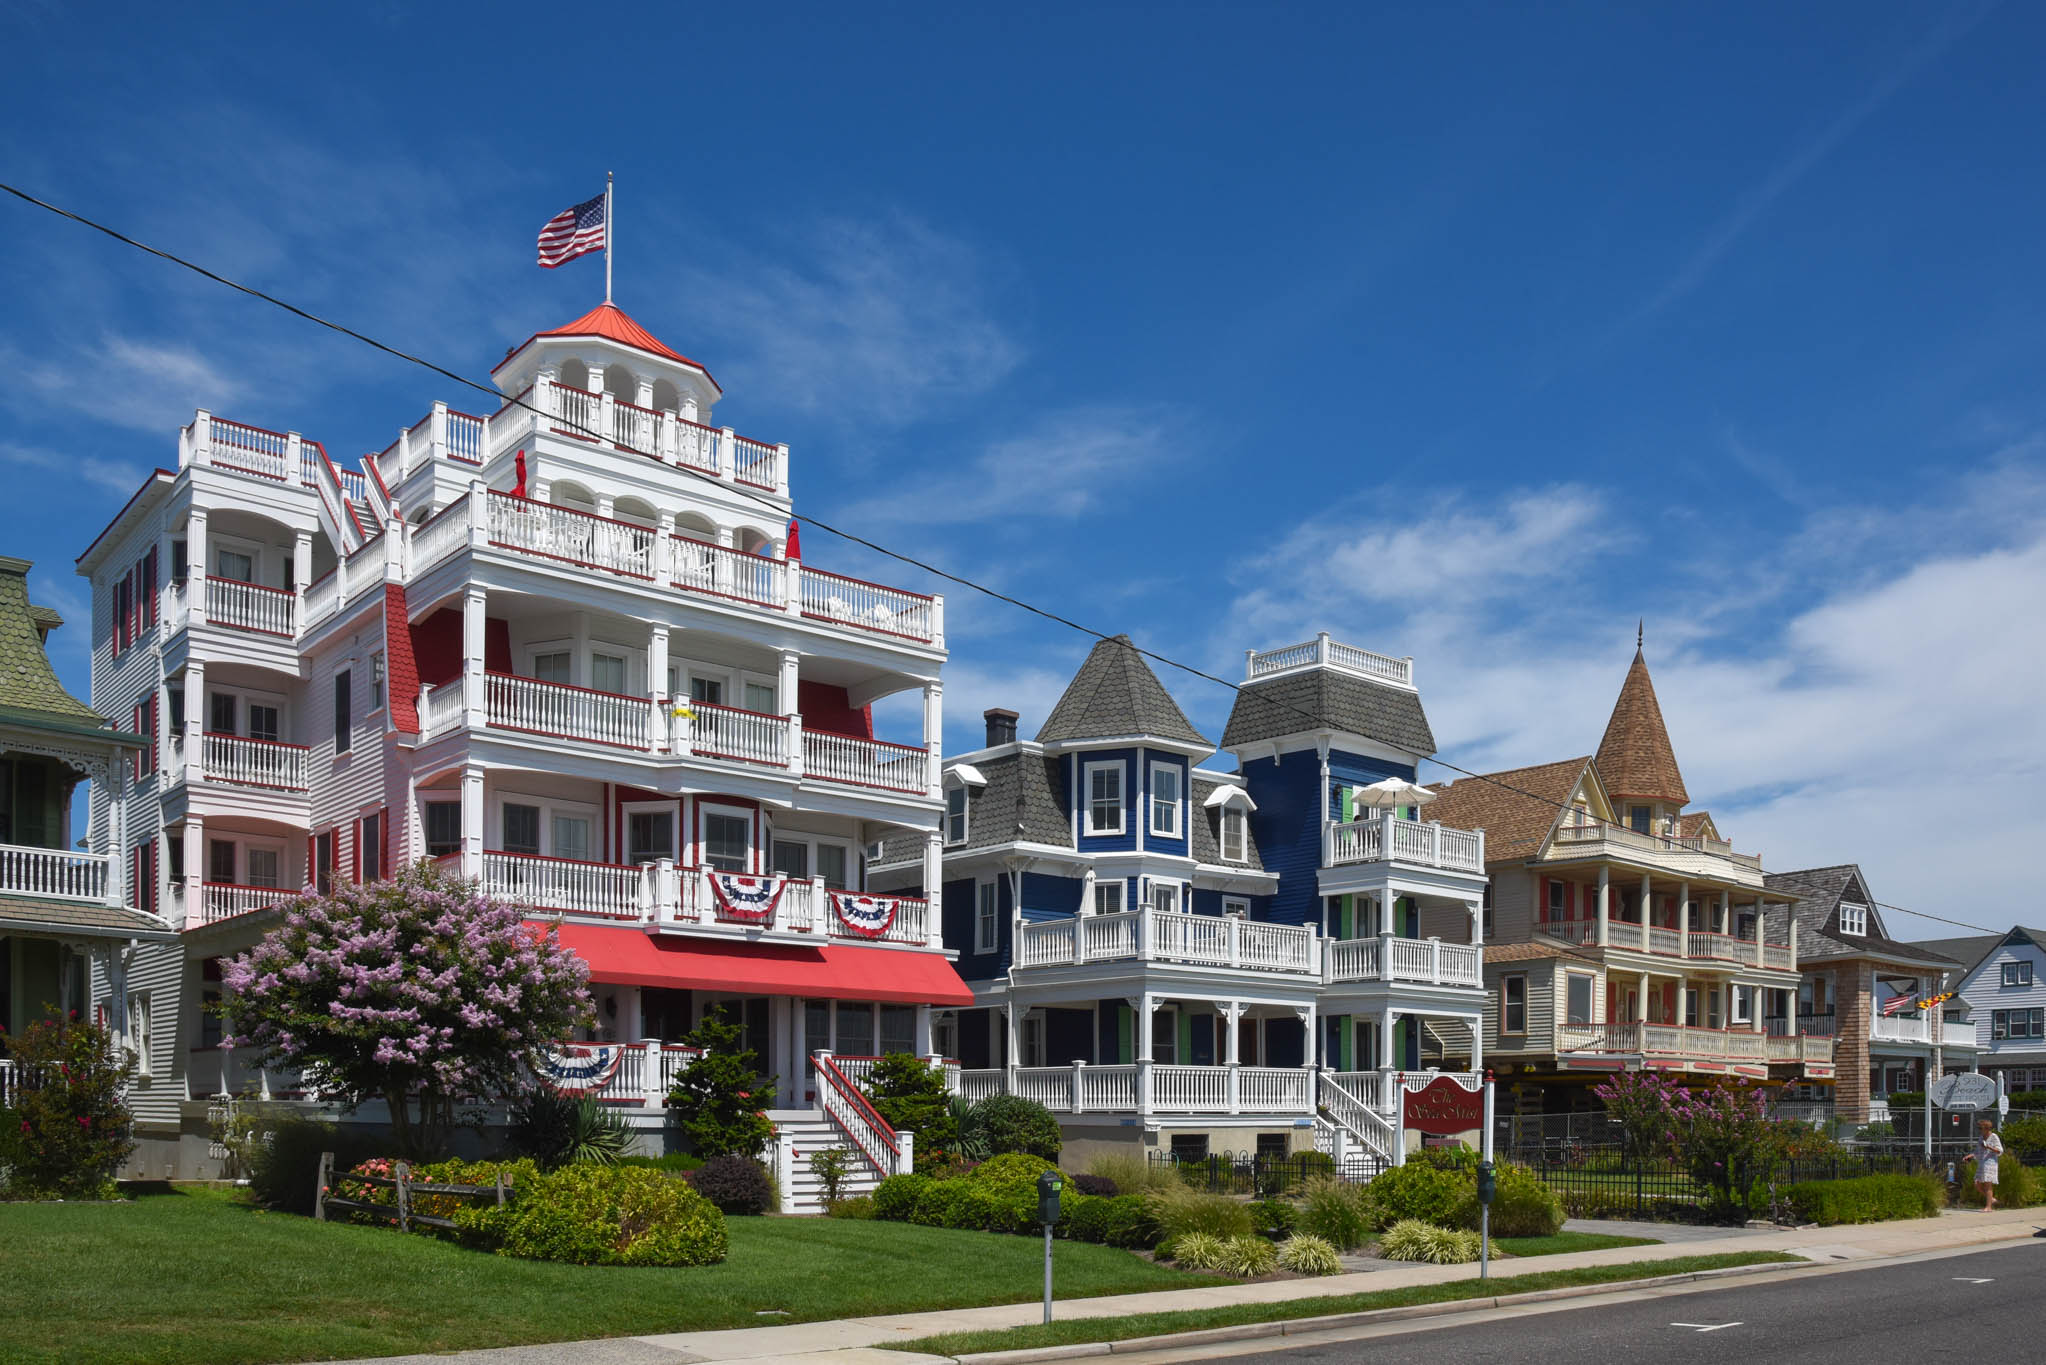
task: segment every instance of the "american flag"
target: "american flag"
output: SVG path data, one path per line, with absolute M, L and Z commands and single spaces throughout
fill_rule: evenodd
M 1881 1012 L 1884 1017 L 1888 1017 L 1898 1014 L 1915 1003 L 1916 997 L 1916 992 L 1907 992 L 1893 997 L 1883 1002 Z
M 582 255 L 604 248 L 606 235 L 605 220 L 606 195 L 601 194 L 554 216 L 541 229 L 538 239 L 538 264 L 545 268 L 555 268 Z

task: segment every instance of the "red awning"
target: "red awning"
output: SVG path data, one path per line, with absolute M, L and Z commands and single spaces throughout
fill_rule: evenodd
M 589 963 L 592 980 L 602 983 L 711 990 L 734 993 L 969 1007 L 975 998 L 947 959 L 935 953 L 830 943 L 811 946 L 705 940 L 673 935 L 652 935 L 634 928 L 565 923 L 558 926 L 559 940 Z

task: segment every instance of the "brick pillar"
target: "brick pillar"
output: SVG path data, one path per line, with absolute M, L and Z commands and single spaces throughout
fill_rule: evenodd
M 1836 1086 L 1836 1119 L 1858 1125 L 1868 1122 L 1870 1024 L 1873 1007 L 1873 966 L 1868 962 L 1845 963 L 1835 971 L 1838 1013 L 1835 1046 Z

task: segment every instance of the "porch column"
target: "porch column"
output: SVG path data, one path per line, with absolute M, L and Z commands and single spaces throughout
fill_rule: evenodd
M 1378 1032 L 1379 1052 L 1378 1064 L 1381 1071 L 1397 1071 L 1399 1059 L 1395 1054 L 1394 1029 L 1399 1013 L 1388 1006 L 1380 1011 Z
M 1639 898 L 1639 915 L 1641 927 L 1640 947 L 1646 952 L 1649 940 L 1647 931 L 1652 922 L 1652 882 L 1650 874 L 1644 873 L 1641 879 Z
M 311 530 L 300 530 L 295 533 L 292 574 L 292 583 L 296 595 L 302 599 L 311 579 L 313 539 Z
M 923 717 L 922 736 L 927 755 L 927 773 L 928 795 L 933 799 L 943 799 L 942 772 L 942 684 L 934 678 L 923 685 Z
M 1240 1067 L 1238 1057 L 1238 1040 L 1239 1020 L 1243 1007 L 1239 1001 L 1217 1003 L 1217 1011 L 1223 1022 L 1222 1055 L 1217 1059 L 1226 1069 L 1226 1105 L 1230 1115 L 1242 1112 Z
M 200 507 L 193 507 L 187 516 L 187 592 L 188 620 L 195 625 L 205 622 L 207 605 L 205 581 L 209 574 L 210 563 L 207 540 L 207 511 Z
M 476 878 L 482 875 L 482 863 L 485 841 L 484 772 L 483 766 L 472 764 L 465 767 L 462 776 L 460 805 L 461 811 L 461 837 L 460 872 L 464 878 Z
M 486 652 L 486 617 L 487 597 L 484 588 L 473 586 L 464 593 L 462 613 L 463 639 L 463 666 L 465 726 L 473 731 L 484 728 L 486 715 L 485 676 Z M 480 838 L 481 805 L 479 785 L 477 815 Z M 476 875 L 465 866 L 465 875 Z
M 666 694 L 669 657 L 669 628 L 663 624 L 652 624 L 649 628 L 646 685 L 650 703 L 650 748 L 657 751 L 667 747 L 670 725 L 666 706 L 661 704 Z
M 913 1048 L 915 1055 L 927 1058 L 933 1054 L 932 1039 L 932 1007 L 926 1004 L 915 1005 L 914 1021 Z
M 1221 1008 L 1225 1022 L 1226 1043 L 1223 1058 L 1225 1064 L 1233 1066 L 1239 1064 L 1240 1050 L 1239 1042 L 1240 1022 L 1245 1007 L 1239 1001 L 1229 1001 Z
M 183 780 L 189 784 L 203 780 L 205 774 L 204 751 L 204 728 L 208 710 L 205 679 L 206 666 L 203 660 L 193 658 L 186 664 L 184 690 Z M 188 864 L 188 877 L 203 869 L 203 865 Z
M 1678 894 L 1678 914 L 1679 956 L 1689 956 L 1688 938 L 1690 925 L 1689 900 L 1689 885 L 1687 881 L 1679 883 Z
M 1468 1021 L 1472 1034 L 1470 1069 L 1472 1073 L 1482 1075 L 1484 1071 L 1483 1060 L 1482 1025 L 1482 1013 L 1469 1016 Z
M 1020 1019 L 1013 995 L 1005 1004 L 1006 1046 L 1005 1051 L 1008 1092 L 1014 1094 L 1015 1073 L 1019 1065 L 1020 1043 Z
M 1596 901 L 1596 943 L 1602 947 L 1609 943 L 1610 902 L 1610 886 L 1609 869 L 1602 864 L 1598 870 Z
M 1648 995 L 1650 987 L 1650 975 L 1646 972 L 1640 972 L 1637 996 L 1637 1013 L 1636 1022 L 1645 1025 L 1648 1021 Z
M 1731 935 L 1731 914 L 1730 890 L 1723 888 L 1720 894 L 1717 920 L 1713 931 L 1723 935 Z
M 1296 1013 L 1301 1019 L 1307 1036 L 1311 1041 L 1307 1055 L 1311 1066 L 1319 1069 L 1324 1066 L 1322 1054 L 1322 1040 L 1318 1028 L 1319 1021 L 1317 1003 L 1310 1002 L 1307 1006 L 1295 1006 Z
M 1483 925 L 1483 899 L 1475 899 L 1465 901 L 1465 907 L 1470 917 L 1471 925 L 1468 943 L 1481 946 L 1484 942 Z
M 1147 992 L 1131 1002 L 1135 1007 L 1137 1087 L 1137 1108 L 1140 1115 L 1148 1114 L 1152 1108 L 1153 1029 L 1154 997 Z
M 205 860 L 204 818 L 189 812 L 182 827 L 184 876 L 184 928 L 196 927 L 204 922 L 204 888 L 208 866 Z
M 943 889 L 943 832 L 934 828 L 925 832 L 923 854 L 923 894 L 926 901 L 927 942 L 931 948 L 942 948 L 944 943 L 942 903 Z

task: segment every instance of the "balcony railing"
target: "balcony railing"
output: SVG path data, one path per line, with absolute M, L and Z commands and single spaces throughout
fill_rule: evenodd
M 933 781 L 926 749 L 811 730 L 803 731 L 804 770 L 807 776 L 854 785 L 908 793 L 927 792 Z
M 1021 925 L 1015 959 L 1019 968 L 1072 965 L 1110 961 L 1174 962 L 1318 976 L 1320 969 L 1319 937 L 1312 929 L 1256 922 L 1236 917 L 1220 917 L 1147 909 L 1112 914 L 1072 916 Z
M 295 634 L 296 596 L 290 589 L 274 588 L 227 578 L 209 577 L 204 580 L 206 591 L 206 615 L 210 623 L 256 633 L 290 638 Z
M 0 844 L 0 892 L 45 898 L 99 903 L 107 901 L 116 888 L 109 880 L 113 859 L 104 855 L 24 845 Z
M 1323 945 L 1329 983 L 1379 980 L 1444 986 L 1477 987 L 1482 984 L 1482 949 L 1479 945 L 1442 942 L 1439 938 L 1414 939 L 1383 935 L 1373 938 L 1330 940 Z
M 1413 661 L 1411 657 L 1395 658 L 1334 641 L 1324 632 L 1314 640 L 1273 650 L 1247 652 L 1246 681 L 1254 681 L 1271 675 L 1308 667 L 1331 666 L 1385 682 L 1411 687 L 1413 679 Z
M 1690 931 L 1687 936 L 1671 926 L 1646 924 L 1614 918 L 1607 921 L 1607 946 L 1669 957 L 1701 961 L 1726 962 L 1784 970 L 1794 969 L 1795 963 L 1789 943 L 1765 942 L 1708 932 Z M 1537 920 L 1536 929 L 1546 935 L 1582 945 L 1595 945 L 1598 940 L 1596 919 L 1552 920 Z
M 1633 1022 L 1589 1026 L 1560 1024 L 1556 1028 L 1557 1045 L 1563 1051 L 1601 1052 L 1741 1063 L 1808 1061 L 1830 1062 L 1833 1050 L 1831 1038 L 1790 1035 L 1774 1035 L 1738 1025 L 1725 1029 L 1658 1023 Z
M 960 1072 L 961 1093 L 972 1099 L 1008 1091 L 1059 1113 L 1287 1114 L 1304 1115 L 1313 1113 L 1314 1074 L 1305 1068 L 1178 1065 L 1151 1062 L 1131 1064 L 1090 1064 Z
M 701 1052 L 697 1048 L 655 1040 L 635 1042 L 601 1043 L 566 1042 L 555 1045 L 540 1070 L 544 1079 L 574 1095 L 594 1099 L 603 1104 L 662 1108 L 675 1078 Z
M 619 748 L 644 750 L 650 748 L 655 704 L 650 699 L 551 682 L 505 673 L 490 673 L 485 676 L 487 722 L 492 726 L 553 738 L 569 739 Z
M 806 617 L 921 642 L 934 640 L 933 598 L 807 567 L 802 570 L 800 611 Z
M 628 578 L 650 581 L 655 577 L 654 529 L 569 508 L 493 491 L 484 500 L 488 510 L 488 540 L 492 545 L 582 568 L 597 569 Z
M 539 429 L 711 474 L 718 477 L 786 495 L 788 447 L 744 438 L 729 428 L 712 428 L 670 412 L 646 408 L 608 395 L 543 379 L 493 414 L 486 425 L 476 418 L 465 419 L 478 425 L 474 438 L 463 437 L 466 447 L 484 453 L 495 451 Z M 458 459 L 454 420 L 459 414 L 450 413 L 448 444 L 442 454 Z M 520 400 L 541 410 L 537 415 L 520 404 Z
M 1732 878 L 1758 886 L 1762 864 L 1758 856 L 1735 853 L 1724 842 L 1695 837 L 1646 834 L 1608 823 L 1588 822 L 1558 826 L 1553 837 L 1549 856 L 1553 858 L 1613 857 L 1640 861 L 1645 854 L 1659 866 L 1703 876 Z
M 1324 827 L 1323 867 L 1386 861 L 1479 874 L 1484 872 L 1484 831 L 1469 831 L 1445 827 L 1438 823 L 1402 819 L 1389 811 L 1377 816 L 1348 822 L 1330 822 Z
M 1872 1041 L 1924 1044 L 1928 1045 L 1936 1040 L 1933 1022 L 1922 1014 L 1912 1013 L 1893 1017 L 1872 1016 L 1870 1022 L 1870 1037 Z M 1971 1049 L 1978 1047 L 1975 1023 L 1955 1024 L 1942 1021 L 1937 1031 L 1936 1039 L 1941 1046 Z
M 198 923 L 211 924 L 269 908 L 295 898 L 299 893 L 274 887 L 263 887 L 223 883 L 205 882 L 201 888 L 197 917 Z
M 203 777 L 208 781 L 289 791 L 307 791 L 306 746 L 207 731 L 203 736 Z
M 678 750 L 698 756 L 783 768 L 790 766 L 792 718 L 696 701 L 688 707 L 694 718 L 686 718 L 675 728 L 673 741 Z

